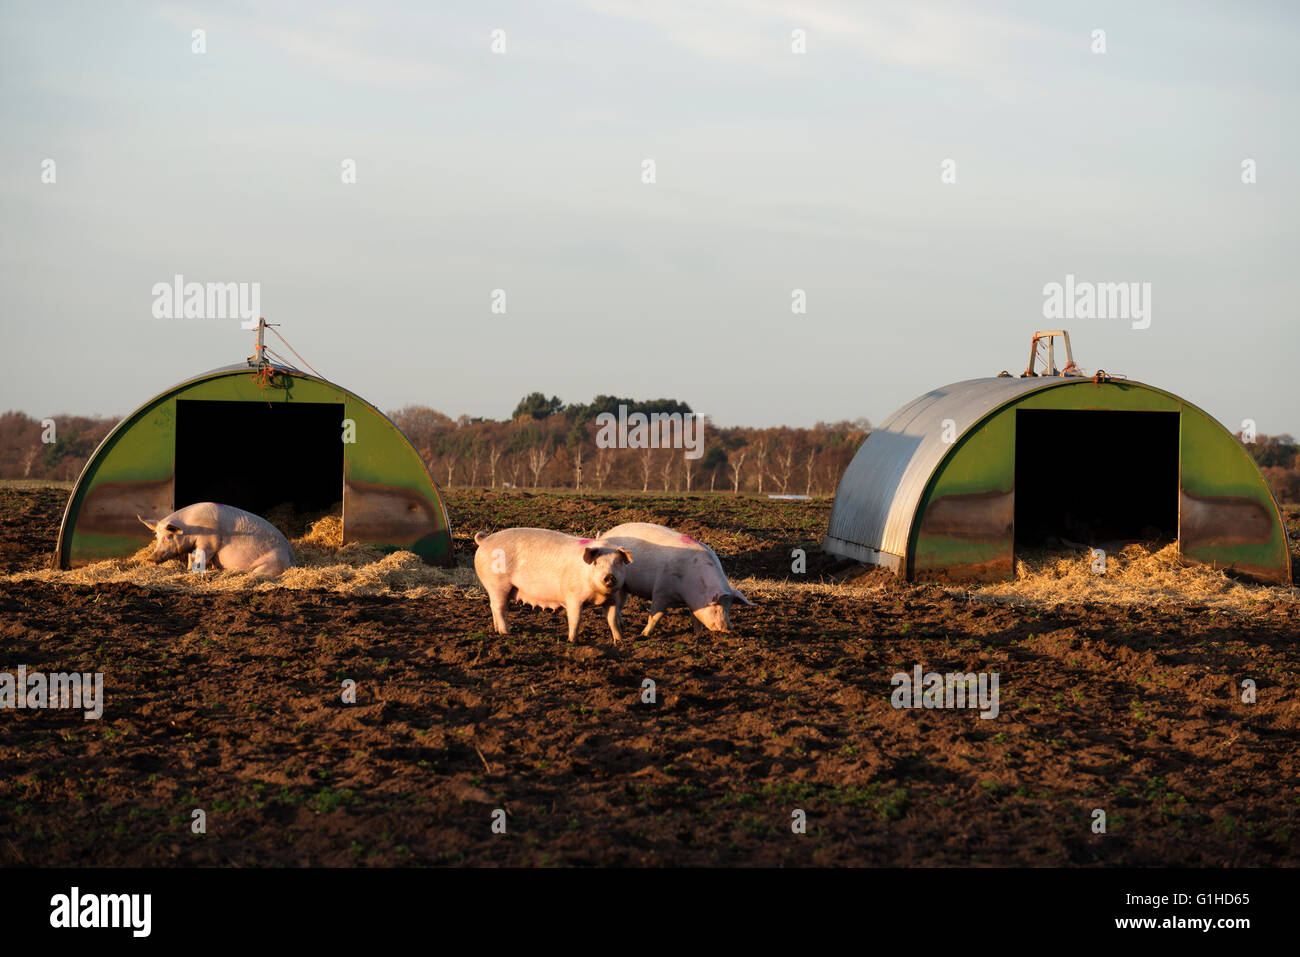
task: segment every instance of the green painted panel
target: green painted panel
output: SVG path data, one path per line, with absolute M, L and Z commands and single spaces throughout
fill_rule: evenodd
M 1015 415 L 995 415 L 960 438 L 935 472 L 914 522 L 908 569 L 922 577 L 942 573 L 951 575 L 956 568 L 988 565 L 1012 561 L 1010 540 L 976 540 L 941 534 L 919 534 L 920 519 L 931 502 L 947 496 L 967 496 L 1012 492 L 1014 485 Z
M 1188 499 L 1230 501 L 1248 506 L 1240 524 L 1268 520 L 1269 526 L 1267 541 L 1237 541 L 1232 533 L 1232 516 L 1242 511 L 1240 505 L 1228 504 L 1227 527 L 1220 521 L 1220 530 L 1226 534 L 1215 535 L 1215 528 L 1200 536 L 1180 535 L 1180 550 L 1185 557 L 1222 566 L 1249 570 L 1278 569 L 1277 579 L 1285 584 L 1290 582 L 1290 561 L 1284 526 L 1279 509 L 1263 476 L 1241 443 L 1220 424 L 1204 415 L 1184 415 L 1180 435 L 1181 477 L 1183 504 L 1180 527 L 1192 525 L 1195 502 Z M 1249 509 L 1251 503 L 1255 504 L 1259 517 L 1252 516 Z

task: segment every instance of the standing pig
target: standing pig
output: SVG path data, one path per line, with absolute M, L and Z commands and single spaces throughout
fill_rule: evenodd
M 601 538 L 604 543 L 625 549 L 635 558 L 635 564 L 627 572 L 625 585 L 616 602 L 616 615 L 621 625 L 621 609 L 627 593 L 651 600 L 650 615 L 642 635 L 648 636 L 668 607 L 677 606 L 688 607 L 699 623 L 711 631 L 730 631 L 729 612 L 734 599 L 753 605 L 750 601 L 730 584 L 718 558 L 711 548 L 688 536 L 663 526 L 649 523 L 627 523 L 610 530 Z
M 621 594 L 626 569 L 633 559 L 626 551 L 596 540 L 582 539 L 556 531 L 533 528 L 512 528 L 489 534 L 480 531 L 476 536 L 475 571 L 489 597 L 493 620 L 498 634 L 509 634 L 506 612 L 507 601 L 514 600 L 552 610 L 563 607 L 567 613 L 570 643 L 575 641 L 582 607 L 586 604 L 597 606 L 608 603 L 608 622 L 615 642 L 621 638 L 613 596 Z
M 292 548 L 283 534 L 263 518 L 232 506 L 204 502 L 187 506 L 154 523 L 136 517 L 155 534 L 155 547 L 149 558 L 156 564 L 187 555 L 198 549 L 204 550 L 208 567 L 276 576 L 295 564 Z

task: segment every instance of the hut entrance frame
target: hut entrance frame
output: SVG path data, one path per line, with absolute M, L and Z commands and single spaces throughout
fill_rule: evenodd
M 343 502 L 344 466 L 342 427 L 346 407 L 341 403 L 301 402 L 270 403 L 180 399 L 176 400 L 175 463 L 175 502 L 185 504 L 207 501 L 222 502 L 262 516 L 280 504 L 289 504 L 298 512 L 317 512 L 338 506 Z M 247 467 L 232 469 L 227 466 L 236 461 Z
M 1092 545 L 1118 541 L 1171 542 L 1178 538 L 1180 414 L 1176 412 L 1021 408 L 1016 410 L 1015 439 L 1014 531 L 1015 549 L 1071 542 Z

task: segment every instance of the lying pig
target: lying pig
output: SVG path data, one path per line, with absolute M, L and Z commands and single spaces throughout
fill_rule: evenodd
M 710 547 L 688 536 L 660 525 L 645 523 L 628 523 L 613 528 L 602 536 L 602 542 L 627 550 L 636 561 L 626 574 L 625 587 L 616 600 L 615 616 L 621 628 L 621 610 L 627 593 L 651 600 L 650 616 L 641 635 L 648 636 L 668 607 L 686 606 L 701 625 L 711 631 L 730 631 L 729 611 L 735 599 L 753 605 L 743 594 L 731 586 L 716 555 Z
M 197 549 L 203 550 L 208 568 L 247 571 L 270 576 L 278 576 L 295 563 L 290 543 L 279 530 L 259 516 L 231 506 L 208 502 L 187 506 L 154 523 L 136 517 L 155 534 L 155 547 L 149 558 L 156 564 L 191 554 Z
M 633 560 L 627 552 L 600 541 L 579 538 L 555 531 L 533 528 L 512 528 L 489 534 L 480 531 L 476 536 L 475 571 L 489 597 L 493 620 L 498 634 L 509 634 L 506 612 L 507 601 L 514 600 L 552 610 L 563 607 L 567 613 L 570 643 L 575 641 L 582 607 L 587 604 L 598 606 L 608 603 L 608 622 L 615 642 L 621 639 L 613 596 L 621 594 L 626 569 Z

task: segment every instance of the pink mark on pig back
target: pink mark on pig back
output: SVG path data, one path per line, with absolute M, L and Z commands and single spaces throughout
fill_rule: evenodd
M 587 545 L 595 540 L 585 538 L 580 539 L 580 544 Z
M 680 537 L 681 541 L 684 543 L 692 544 L 697 543 L 695 539 L 683 533 Z

